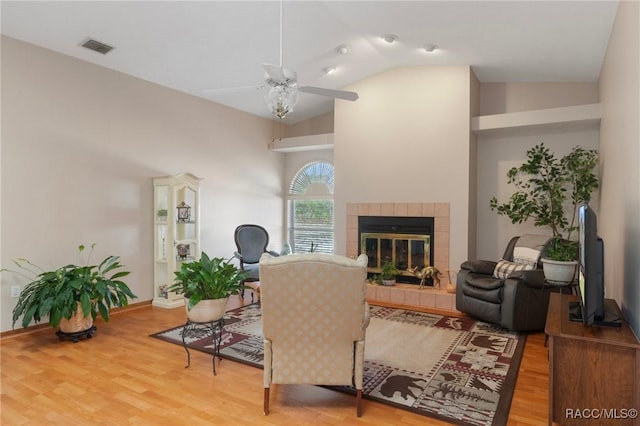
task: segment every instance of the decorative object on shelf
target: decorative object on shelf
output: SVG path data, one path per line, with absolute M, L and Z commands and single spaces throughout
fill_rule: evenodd
M 168 210 L 166 209 L 159 209 L 157 212 L 158 217 L 167 219 L 166 218 L 168 214 Z
M 13 262 L 24 272 L 11 271 L 31 280 L 23 289 L 13 310 L 13 326 L 22 316 L 22 326 L 27 327 L 34 320 L 37 324 L 43 317 L 48 316 L 52 327 L 60 327 L 60 331 L 67 334 L 88 332 L 93 326 L 93 321 L 99 314 L 105 321 L 109 321 L 109 312 L 112 306 L 123 307 L 128 305 L 128 299 L 137 298 L 130 289 L 120 278 L 129 275 L 129 271 L 117 271 L 122 267 L 117 256 L 108 256 L 98 265 L 77 266 L 70 264 L 51 271 L 45 271 L 25 259 L 18 259 Z M 84 251 L 85 247 L 81 244 L 78 248 L 79 252 Z M 93 252 L 94 243 L 90 248 Z
M 200 258 L 200 178 L 188 173 L 181 173 L 173 176 L 165 176 L 153 178 L 154 197 L 153 202 L 154 226 L 154 280 L 153 284 L 154 292 L 153 306 L 164 308 L 175 308 L 184 304 L 183 297 L 167 290 L 166 285 L 174 281 L 174 272 L 180 269 L 180 263 Z M 160 212 L 167 212 L 165 217 L 160 217 Z
M 591 195 L 600 185 L 595 172 L 599 159 L 597 151 L 574 147 L 569 154 L 558 159 L 542 142 L 527 151 L 527 161 L 520 166 L 511 168 L 507 174 L 509 184 L 513 184 L 517 189 L 506 203 L 499 204 L 495 196 L 490 201 L 490 207 L 500 215 L 507 215 L 515 225 L 532 218 L 535 226 L 550 228 L 554 241 L 546 257 L 552 260 L 569 262 L 567 268 L 575 270 L 578 253 L 578 242 L 572 239 L 572 233 L 577 230 L 576 218 L 579 205 L 590 201 Z M 543 266 L 547 263 L 542 258 Z
M 180 260 L 186 260 L 190 253 L 189 245 L 187 244 L 177 244 L 176 247 L 177 253 Z
M 418 270 L 419 269 L 417 266 L 406 270 L 410 273 L 421 280 L 419 287 L 421 290 L 424 286 L 427 278 L 431 278 L 433 281 L 433 288 L 435 289 L 440 288 L 440 280 L 439 276 L 441 273 L 436 267 L 432 266 L 428 266 Z
M 167 298 L 168 296 L 168 290 L 167 292 L 168 285 L 166 284 L 162 284 L 164 285 L 159 286 L 159 297 Z
M 183 201 L 181 203 L 176 206 L 177 212 L 177 222 L 187 223 L 190 221 L 191 217 L 191 207 L 188 205 Z
M 198 261 L 182 263 L 180 270 L 175 271 L 175 281 L 167 290 L 183 295 L 187 301 L 185 305 L 187 316 L 190 321 L 199 323 L 217 321 L 224 315 L 228 298 L 231 294 L 237 294 L 246 287 L 242 282 L 247 276 L 228 260 L 221 258 L 209 258 L 204 251 Z

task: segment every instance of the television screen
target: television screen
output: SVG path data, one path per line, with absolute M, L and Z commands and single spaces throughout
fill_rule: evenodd
M 594 324 L 620 326 L 619 319 L 615 313 L 606 309 L 604 294 L 604 251 L 603 240 L 597 235 L 597 216 L 588 204 L 582 204 L 578 210 L 579 233 L 579 276 L 577 289 L 579 297 L 579 302 L 570 306 L 570 319 L 583 322 L 586 326 Z

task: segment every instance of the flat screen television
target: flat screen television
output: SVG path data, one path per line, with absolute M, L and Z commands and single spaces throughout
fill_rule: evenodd
M 588 204 L 582 204 L 579 208 L 578 214 L 579 232 L 579 241 L 578 288 L 579 302 L 570 304 L 570 320 L 579 321 L 587 325 L 599 325 L 620 326 L 620 321 L 615 308 L 609 303 L 605 303 L 604 290 L 604 251 L 603 240 L 597 236 L 597 216 Z

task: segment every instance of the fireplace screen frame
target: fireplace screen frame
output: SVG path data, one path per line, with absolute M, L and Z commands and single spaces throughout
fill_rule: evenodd
M 430 265 L 430 236 L 417 234 L 362 232 L 360 245 L 363 253 L 368 256 L 368 272 L 381 273 L 384 262 L 391 261 L 403 276 L 414 276 L 405 270 L 414 267 L 422 268 Z
M 385 261 L 392 261 L 400 272 L 397 278 L 397 282 L 419 284 L 420 280 L 405 269 L 416 266 L 420 268 L 434 265 L 434 224 L 434 217 L 398 216 L 358 216 L 358 217 L 358 252 L 369 256 L 368 277 L 373 278 L 380 274 L 381 268 Z M 380 236 L 382 240 L 391 240 L 390 244 L 386 244 L 384 254 L 376 244 L 376 250 L 367 249 L 366 240 L 362 238 L 363 234 L 369 235 L 373 234 Z M 407 257 L 411 244 L 420 244 L 424 246 L 424 261 L 421 253 L 418 260 L 415 256 Z M 398 241 L 407 240 L 400 245 L 407 249 L 398 263 L 396 258 L 397 248 L 394 238 Z M 412 255 L 415 254 L 412 248 Z M 392 258 L 385 258 L 391 256 Z

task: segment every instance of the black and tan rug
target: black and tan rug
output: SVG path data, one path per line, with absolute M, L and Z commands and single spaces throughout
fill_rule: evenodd
M 524 344 L 525 337 L 470 318 L 461 318 L 390 308 L 373 306 L 370 325 L 367 330 L 363 395 L 367 398 L 460 425 L 506 425 Z M 263 363 L 263 350 L 260 305 L 254 304 L 226 313 L 220 356 L 262 368 Z M 212 338 L 205 330 L 199 335 L 188 339 L 188 347 L 209 353 L 213 352 Z M 151 335 L 166 341 L 182 345 L 181 326 Z M 348 388 L 335 388 L 342 391 L 354 391 Z

